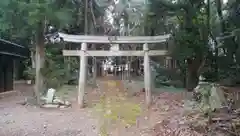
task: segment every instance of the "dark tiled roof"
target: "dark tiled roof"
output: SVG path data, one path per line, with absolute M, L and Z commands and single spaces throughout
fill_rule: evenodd
M 5 55 L 12 56 L 20 58 L 27 58 L 29 56 L 29 52 L 28 48 L 25 47 L 9 41 L 2 39 L 0 39 L 0 55 Z

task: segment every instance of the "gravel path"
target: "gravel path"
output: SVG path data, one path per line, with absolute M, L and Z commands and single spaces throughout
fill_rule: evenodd
M 24 106 L 18 103 L 23 100 L 24 100 L 24 96 L 8 96 L 10 97 L 0 99 L 0 136 L 97 136 L 97 126 L 96 128 L 97 121 L 91 117 L 93 117 L 89 109 L 86 108 L 82 110 L 76 108 L 60 109 L 47 109 L 37 108 L 33 106 Z
M 21 106 L 12 102 L 8 103 L 0 101 L 0 136 L 97 136 L 97 129 L 95 125 L 96 121 L 92 119 L 89 112 L 78 110 L 73 111 L 72 109 L 56 110 L 50 110 L 42 109 L 31 107 Z

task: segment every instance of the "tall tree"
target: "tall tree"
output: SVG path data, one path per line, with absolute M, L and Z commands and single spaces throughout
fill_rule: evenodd
M 7 35 L 6 37 L 9 39 L 19 38 L 20 37 L 24 39 L 29 39 L 27 44 L 31 44 L 35 45 L 36 49 L 36 84 L 35 93 L 38 103 L 39 101 L 39 96 L 41 91 L 43 91 L 43 78 L 39 69 L 43 68 L 44 62 L 44 47 L 46 42 L 45 38 L 45 34 L 47 33 L 49 24 L 61 29 L 66 25 L 72 22 L 73 18 L 72 17 L 72 10 L 74 7 L 73 3 L 66 0 L 57 1 L 57 0 L 26 0 L 13 1 L 9 0 L 5 0 L 0 2 L 4 3 L 1 5 L 5 11 L 2 11 L 2 15 L 0 19 L 2 24 L 1 31 L 2 34 Z
M 202 69 L 205 64 L 207 54 L 209 49 L 208 40 L 209 33 L 208 28 L 207 16 L 209 16 L 206 9 L 206 3 L 204 3 L 204 0 L 199 0 L 189 1 L 191 0 L 183 1 L 176 1 L 176 2 L 164 0 L 152 0 L 151 5 L 153 10 L 152 12 L 157 15 L 163 12 L 157 12 L 160 10 L 165 11 L 168 15 L 177 17 L 176 24 L 177 27 L 173 33 L 175 44 L 175 48 L 173 52 L 173 57 L 178 61 L 178 65 L 180 68 L 183 74 L 185 74 L 186 87 L 190 92 L 197 86 L 200 73 Z

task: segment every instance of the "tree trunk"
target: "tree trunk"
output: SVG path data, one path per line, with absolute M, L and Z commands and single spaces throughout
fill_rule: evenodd
M 187 91 L 192 92 L 197 85 L 198 85 L 199 81 L 199 76 L 197 74 L 195 69 L 187 69 L 189 70 L 185 73 L 187 74 L 186 77 L 186 85 Z
M 96 82 L 97 76 L 97 57 L 93 57 L 95 56 L 91 57 L 92 61 L 92 70 L 90 71 L 92 71 L 91 75 L 92 73 L 92 79 L 93 77 L 92 82 L 93 80 L 93 85 L 97 85 L 97 80 Z M 89 25 L 90 23 L 89 29 L 90 35 L 92 35 L 96 34 L 95 27 L 95 18 L 93 12 L 94 11 L 91 10 L 93 18 L 92 16 L 92 20 L 89 19 Z M 96 50 L 96 44 L 93 43 L 91 46 L 92 50 Z M 91 2 L 91 8 L 92 10 L 92 4 Z
M 217 9 L 218 16 L 220 19 L 220 27 L 221 31 L 220 35 L 223 36 L 225 32 L 226 28 L 225 23 L 222 12 L 222 5 L 221 0 L 215 0 Z M 217 78 L 218 80 L 218 64 L 217 60 L 219 52 L 218 54 L 218 48 L 215 48 L 215 55 L 214 59 L 215 63 L 214 67 L 215 69 L 215 74 L 217 75 L 215 75 Z
M 187 60 L 188 66 L 186 74 L 186 87 L 188 91 L 192 92 L 196 86 L 197 86 L 199 82 L 199 78 L 201 71 L 201 70 L 203 67 L 205 63 L 205 59 L 195 58 L 197 59 L 191 59 L 191 60 L 189 59 Z
M 96 82 L 97 76 L 97 58 L 96 57 L 92 57 L 92 72 L 93 76 L 92 74 L 93 82 L 93 84 L 95 85 L 98 83 Z M 91 45 L 93 46 L 93 50 L 96 50 L 96 45 L 95 44 Z
M 35 91 L 35 95 L 37 102 L 37 104 L 40 104 L 40 92 L 42 92 L 44 88 L 43 85 L 44 87 L 44 82 L 43 77 L 41 73 L 41 68 L 45 67 L 44 66 L 44 61 L 45 61 L 44 57 L 45 55 L 44 48 L 44 25 L 43 23 L 39 23 L 38 30 L 36 38 L 36 63 L 35 61 L 36 68 Z
M 84 34 L 87 35 L 88 33 L 88 0 L 85 0 L 85 4 L 84 13 Z
M 35 65 L 36 61 L 36 57 L 33 57 L 37 55 L 35 55 L 36 53 L 32 51 L 31 52 L 31 62 L 32 68 L 36 68 L 36 63 Z
M 226 28 L 223 16 L 222 11 L 222 5 L 221 0 L 215 0 L 217 9 L 218 15 L 220 19 L 220 25 L 221 29 L 220 27 L 221 31 L 221 35 L 223 35 L 225 31 Z

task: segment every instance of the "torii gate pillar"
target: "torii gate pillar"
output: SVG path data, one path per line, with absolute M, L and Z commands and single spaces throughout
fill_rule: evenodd
M 145 89 L 144 87 L 145 91 L 145 99 L 147 106 L 150 106 L 151 104 L 151 92 L 152 88 L 150 87 L 152 87 L 151 82 L 151 78 L 152 80 L 151 76 L 150 61 L 148 52 L 149 50 L 148 45 L 146 42 L 143 46 L 144 54 L 144 83 Z
M 86 68 L 87 64 L 87 56 L 83 55 L 81 56 L 80 57 L 80 65 L 79 76 L 78 91 L 78 103 L 81 109 L 82 108 L 84 107 L 84 99 L 86 84 L 87 68 L 86 70 L 87 66 Z M 86 51 L 87 49 L 87 45 L 86 43 L 82 43 L 81 45 L 81 49 L 82 51 Z

